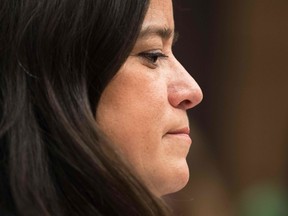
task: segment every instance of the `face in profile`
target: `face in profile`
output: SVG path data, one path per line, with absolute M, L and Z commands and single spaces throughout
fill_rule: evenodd
M 172 46 L 174 38 L 174 25 L 172 4 L 171 0 L 152 0 L 143 23 L 142 29 L 131 54 L 118 72 L 103 91 L 96 112 L 96 120 L 103 131 L 111 140 L 131 165 L 136 173 L 156 196 L 160 196 L 178 191 L 186 185 L 189 177 L 189 172 L 186 159 L 192 141 L 189 135 L 189 123 L 186 111 L 198 104 L 202 99 L 202 92 L 198 85 L 195 81 L 177 60 L 172 53 Z

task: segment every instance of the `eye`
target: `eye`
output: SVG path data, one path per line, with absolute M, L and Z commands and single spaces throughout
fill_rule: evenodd
M 158 63 L 159 59 L 164 58 L 168 58 L 168 56 L 159 51 L 149 51 L 147 52 L 143 52 L 139 54 L 138 55 L 146 60 L 148 60 L 146 61 L 154 66 L 154 67 L 157 66 L 157 61 Z

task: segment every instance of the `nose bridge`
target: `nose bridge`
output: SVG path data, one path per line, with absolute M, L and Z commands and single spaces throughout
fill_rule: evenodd
M 172 106 L 187 110 L 192 108 L 198 104 L 200 103 L 203 98 L 202 90 L 201 89 L 198 84 L 194 79 L 182 65 L 173 55 L 173 64 L 171 73 L 172 73 L 171 81 L 168 88 L 168 99 L 170 103 Z

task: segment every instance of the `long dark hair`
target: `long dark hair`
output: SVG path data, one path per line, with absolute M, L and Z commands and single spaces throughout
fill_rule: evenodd
M 156 215 L 167 215 L 166 208 L 162 201 L 151 194 L 130 171 L 129 167 L 102 134 L 95 121 L 95 114 L 98 101 L 102 91 L 127 58 L 135 42 L 149 4 L 147 0 L 0 0 L 0 209 L 9 211 L 16 215 L 42 216 L 75 215 Z

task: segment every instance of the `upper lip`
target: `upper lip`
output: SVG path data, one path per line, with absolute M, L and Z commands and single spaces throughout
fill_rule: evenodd
M 190 134 L 190 130 L 189 127 L 184 127 L 182 128 L 169 130 L 167 133 L 168 134 L 185 134 L 189 135 Z

